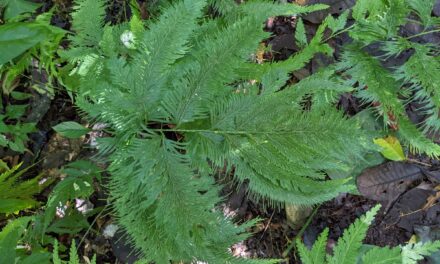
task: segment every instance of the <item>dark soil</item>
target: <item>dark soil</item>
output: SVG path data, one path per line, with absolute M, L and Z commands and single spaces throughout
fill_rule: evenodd
M 284 210 L 276 209 L 262 209 L 260 206 L 248 200 L 248 208 L 245 219 L 257 217 L 263 218 L 262 224 L 258 225 L 252 231 L 256 233 L 245 242 L 245 248 L 242 250 L 247 250 L 248 256 L 264 258 L 273 258 L 284 259 L 286 264 L 300 263 L 296 254 L 295 250 L 290 251 L 287 258 L 283 258 L 283 252 L 288 248 L 291 241 L 296 238 L 299 230 L 293 230 L 287 221 Z M 307 246 L 312 246 L 317 237 L 325 228 L 329 228 L 329 233 L 328 250 L 335 246 L 336 242 L 342 235 L 345 229 L 359 217 L 365 213 L 374 206 L 377 202 L 356 195 L 344 194 L 336 198 L 321 205 L 312 220 L 309 226 L 305 229 L 302 239 Z M 384 216 L 384 209 L 381 209 L 369 230 L 363 243 L 380 246 L 396 246 L 404 243 L 408 241 L 412 234 L 399 227 L 386 225 L 383 221 Z

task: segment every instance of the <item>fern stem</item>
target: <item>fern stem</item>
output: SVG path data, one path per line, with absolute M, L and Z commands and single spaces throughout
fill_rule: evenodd
M 425 35 L 433 33 L 440 32 L 440 29 L 434 29 L 436 30 L 425 31 L 411 36 L 404 38 L 408 40 L 414 38 Z
M 298 130 L 292 131 L 257 131 L 235 130 L 220 130 L 200 129 L 151 129 L 151 131 L 162 132 L 166 132 L 187 133 L 204 133 L 225 134 L 236 134 L 240 135 L 261 134 L 273 134 L 277 135 L 282 134 L 303 133 L 308 133 L 317 132 L 315 131 Z
M 317 212 L 320 207 L 320 205 L 319 205 L 315 207 L 312 213 L 309 217 L 306 222 L 295 237 L 291 240 L 289 245 L 282 255 L 285 259 L 289 253 L 292 249 L 296 247 L 296 242 L 295 244 L 296 239 L 301 237 L 307 228 L 310 224 Z
M 334 34 L 333 34 L 329 37 L 322 41 L 322 43 L 326 43 L 329 40 L 335 37 L 352 29 L 353 27 L 354 29 L 355 24 L 352 24 L 352 25 Z

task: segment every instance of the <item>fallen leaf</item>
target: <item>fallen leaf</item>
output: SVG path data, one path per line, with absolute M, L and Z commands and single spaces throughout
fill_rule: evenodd
M 366 197 L 378 201 L 384 201 L 389 203 L 389 204 L 396 200 L 400 195 L 408 189 L 408 188 L 415 180 L 422 179 L 423 174 L 420 168 L 416 165 L 402 162 L 389 162 L 364 170 L 361 175 L 357 179 L 357 186 L 360 193 Z
M 389 136 L 385 138 L 380 138 L 374 139 L 374 143 L 379 146 L 383 148 L 381 152 L 384 157 L 390 160 L 397 161 L 402 161 L 406 160 L 406 157 L 403 151 L 403 149 L 399 141 L 396 137 L 390 136 Z

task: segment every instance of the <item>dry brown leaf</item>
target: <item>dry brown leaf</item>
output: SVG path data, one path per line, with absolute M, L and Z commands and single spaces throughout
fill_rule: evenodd
M 378 201 L 386 201 L 389 203 L 396 199 L 404 192 L 405 192 L 414 181 L 422 178 L 423 174 L 420 168 L 413 164 L 401 162 L 388 162 L 365 170 L 357 179 L 357 186 L 361 194 L 368 198 Z

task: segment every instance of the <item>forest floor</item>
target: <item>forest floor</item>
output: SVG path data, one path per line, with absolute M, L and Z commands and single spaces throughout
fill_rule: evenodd
M 312 215 L 306 229 L 302 232 L 305 245 L 311 245 L 322 230 L 326 227 L 330 228 L 328 248 L 332 248 L 343 232 L 354 220 L 378 203 L 382 203 L 382 208 L 370 229 L 364 243 L 382 246 L 394 246 L 408 242 L 414 234 L 432 239 L 440 238 L 440 205 L 430 201 L 439 194 L 440 165 L 437 161 L 418 156 L 412 158 L 418 162 L 420 170 L 414 169 L 414 175 L 402 175 L 398 165 L 378 166 L 362 174 L 367 182 L 372 180 L 367 176 L 379 174 L 388 169 L 395 170 L 395 174 L 390 176 L 386 184 L 377 184 L 374 191 L 368 195 L 342 194 L 336 198 L 319 206 Z M 265 206 L 248 198 L 245 187 L 227 186 L 223 192 L 228 196 L 223 206 L 225 211 L 233 212 L 239 222 L 259 217 L 263 220 L 251 230 L 255 235 L 242 243 L 234 246 L 231 250 L 237 256 L 276 258 L 285 259 L 285 263 L 298 263 L 294 248 L 290 251 L 284 253 L 299 232 L 293 228 L 287 219 L 284 209 Z M 51 127 L 63 121 L 80 121 L 81 119 L 66 92 L 60 90 L 52 100 L 35 92 L 34 97 L 31 101 L 31 111 L 39 113 L 42 117 L 38 124 L 39 131 L 32 135 L 32 153 L 39 153 L 42 161 L 32 169 L 50 172 L 80 157 L 92 157 L 93 151 L 86 146 L 93 140 L 93 134 L 82 140 L 71 140 L 63 139 L 56 135 Z M 79 250 L 83 255 L 97 254 L 98 263 L 130 263 L 136 258 L 130 254 L 130 248 L 124 245 L 124 236 L 117 232 L 114 236 L 107 234 L 115 222 L 109 210 L 104 210 L 88 219 L 92 227 L 76 235 L 80 243 Z M 264 45 L 271 47 L 271 51 L 261 54 L 263 60 L 269 61 L 285 59 L 297 51 L 294 41 L 294 33 L 296 21 L 294 17 L 269 18 L 265 28 L 274 34 Z M 335 59 L 317 55 L 305 68 L 292 74 L 291 83 L 296 82 L 315 72 L 318 68 L 332 63 Z M 116 22 L 130 16 L 122 0 L 116 0 L 108 11 L 107 21 Z M 60 1 L 66 3 L 65 8 L 57 11 L 52 23 L 65 29 L 70 28 L 69 15 L 71 8 L 71 1 Z M 319 2 L 331 4 L 330 13 L 336 16 L 352 6 L 355 1 L 345 0 L 329 0 L 325 1 L 307 1 L 313 3 Z M 361 103 L 348 96 L 340 99 L 339 107 L 351 115 L 358 113 L 363 107 Z M 319 12 L 304 17 L 307 33 L 312 35 L 327 13 Z M 106 207 L 106 190 L 98 186 L 95 193 L 87 203 L 91 208 Z M 347 35 L 342 34 L 336 38 L 330 40 L 329 43 L 337 52 L 340 45 L 349 40 Z M 33 164 L 33 154 L 26 152 L 20 159 L 24 162 L 24 168 Z M 421 41 L 440 43 L 440 33 L 422 36 L 430 39 Z M 2 159 L 17 161 L 19 158 L 8 153 L 0 153 Z M 414 25 L 408 25 L 403 31 L 413 34 L 420 30 Z M 41 11 L 48 11 L 53 5 L 53 1 L 45 1 Z M 404 54 L 403 57 L 389 61 L 389 66 L 398 65 L 400 60 L 405 60 Z M 440 16 L 440 0 L 435 11 Z M 36 72 L 34 78 L 45 79 Z M 146 1 L 137 1 L 142 5 Z M 45 200 L 43 192 L 41 200 Z M 149 10 L 144 10 L 147 15 Z

